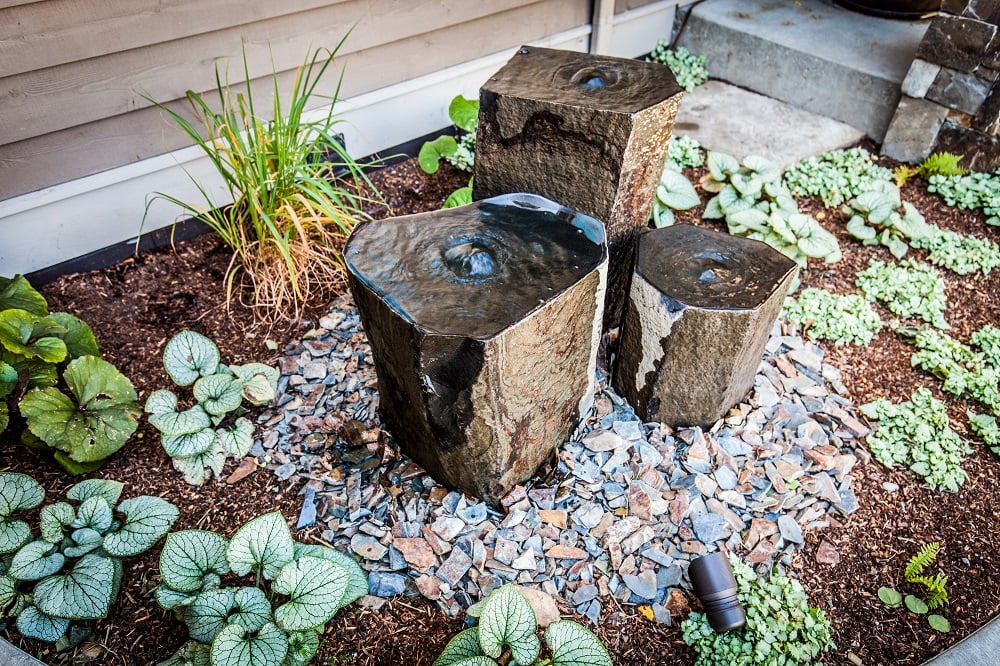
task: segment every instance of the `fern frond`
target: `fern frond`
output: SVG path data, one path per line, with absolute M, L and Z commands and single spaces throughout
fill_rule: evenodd
M 916 579 L 921 576 L 926 567 L 932 563 L 936 558 L 941 545 L 937 542 L 932 542 L 923 545 L 919 551 L 910 559 L 905 569 L 904 574 L 907 581 L 911 583 L 918 582 Z
M 948 603 L 948 594 L 945 588 L 948 580 L 946 575 L 939 573 L 934 576 L 916 576 L 912 582 L 924 585 L 927 589 L 926 600 L 927 606 L 931 609 L 938 608 Z
M 906 165 L 899 165 L 893 172 L 895 182 L 897 187 L 902 188 L 909 179 L 919 173 L 919 168 Z
M 932 175 L 953 176 L 959 176 L 967 174 L 968 170 L 960 166 L 959 162 L 964 156 L 952 153 L 944 152 L 939 152 L 928 156 L 919 166 L 918 171 L 920 176 L 925 179 Z

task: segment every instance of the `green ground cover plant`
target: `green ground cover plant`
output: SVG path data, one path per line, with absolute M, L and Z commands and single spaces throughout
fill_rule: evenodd
M 868 447 L 877 460 L 890 469 L 901 463 L 933 489 L 957 492 L 968 477 L 960 465 L 972 451 L 968 443 L 950 428 L 946 404 L 934 398 L 928 389 L 921 387 L 913 393 L 910 400 L 896 404 L 882 397 L 859 407 L 865 415 L 878 422 L 876 431 L 867 438 Z
M 180 387 L 191 386 L 195 404 L 187 410 L 178 410 L 178 396 L 168 389 L 154 390 L 146 400 L 145 407 L 150 424 L 160 431 L 162 444 L 177 470 L 183 473 L 186 483 L 200 485 L 213 475 L 220 475 L 227 457 L 244 458 L 253 442 L 253 423 L 242 415 L 244 401 L 252 405 L 264 405 L 275 398 L 279 373 L 274 367 L 259 363 L 227 366 L 220 363 L 220 351 L 215 343 L 197 332 L 186 330 L 174 335 L 164 348 L 163 363 L 170 378 Z
M 956 206 L 962 210 L 981 209 L 987 216 L 986 223 L 995 226 L 1000 225 L 1000 169 L 991 173 L 975 172 L 964 175 L 933 175 L 928 178 L 928 190 L 939 194 L 949 206 Z
M 668 40 L 661 39 L 646 59 L 649 62 L 657 62 L 670 68 L 681 87 L 688 92 L 707 81 L 709 73 L 705 63 L 705 57 L 692 54 L 689 50 L 682 46 L 671 48 Z
M 992 347 L 997 331 L 995 327 L 986 325 L 970 337 L 971 346 L 960 342 L 946 334 L 929 327 L 922 327 L 916 330 L 900 329 L 900 333 L 918 348 L 911 358 L 911 364 L 936 376 L 943 381 L 942 388 L 945 392 L 960 397 L 967 397 L 975 400 L 986 406 L 994 416 L 1000 416 L 1000 366 L 995 355 L 996 349 Z
M 850 344 L 866 346 L 883 327 L 882 320 L 863 297 L 856 294 L 842 295 L 816 288 L 806 288 L 796 298 L 788 297 L 783 307 L 783 316 L 788 320 L 802 325 L 807 336 L 815 340 L 828 340 L 837 345 Z
M 664 168 L 679 172 L 686 168 L 694 168 L 704 164 L 704 152 L 698 142 L 694 138 L 682 135 L 673 135 L 668 144 L 668 151 Z
M 458 140 L 448 135 L 443 135 L 422 145 L 418 155 L 418 164 L 423 171 L 429 174 L 436 173 L 440 167 L 440 160 L 443 159 L 462 171 L 472 171 L 474 165 L 479 106 L 479 100 L 470 100 L 458 94 L 450 103 L 448 113 L 453 123 L 461 132 Z M 447 209 L 472 203 L 472 189 L 473 181 L 471 177 L 468 185 L 452 192 L 447 198 L 442 207 Z
M 876 182 L 890 182 L 894 179 L 891 171 L 877 165 L 875 157 L 865 149 L 857 147 L 849 149 L 839 149 L 816 156 L 809 157 L 789 167 L 784 173 L 784 182 L 791 192 L 797 196 L 819 196 L 826 207 L 835 207 L 871 189 Z
M 697 655 L 696 666 L 778 666 L 801 664 L 814 664 L 821 654 L 833 646 L 830 623 L 823 611 L 809 606 L 808 599 L 799 581 L 774 571 L 767 580 L 759 575 L 748 565 L 731 554 L 730 561 L 738 587 L 737 596 L 746 613 L 746 626 L 740 630 L 719 634 L 712 629 L 705 614 L 693 611 L 681 625 L 684 641 L 693 647 Z
M 238 277 L 246 281 L 257 316 L 263 320 L 298 319 L 302 308 L 312 300 L 330 294 L 333 287 L 343 284 L 343 262 L 340 251 L 355 222 L 366 217 L 364 210 L 365 199 L 359 193 L 364 185 L 374 190 L 359 164 L 350 156 L 337 133 L 339 121 L 334 114 L 343 75 L 329 96 L 320 94 L 318 85 L 333 63 L 343 40 L 331 50 L 318 49 L 305 57 L 286 99 L 279 90 L 277 73 L 273 74 L 272 108 L 256 104 L 245 49 L 243 55 L 243 80 L 231 83 L 227 72 L 216 70 L 216 88 L 210 97 L 189 90 L 186 95 L 195 121 L 151 99 L 211 160 L 234 204 L 218 208 L 208 188 L 191 176 L 202 197 L 199 202 L 187 202 L 165 193 L 155 193 L 148 204 L 161 199 L 180 207 L 185 214 L 206 223 L 235 254 L 226 275 L 227 298 L 233 298 Z M 316 119 L 309 119 L 307 109 L 321 99 L 329 104 Z
M 159 557 L 159 567 L 163 582 L 155 589 L 156 600 L 163 609 L 172 611 L 187 626 L 190 640 L 159 666 L 187 666 L 194 663 L 209 666 L 306 666 L 317 652 L 324 626 L 340 609 L 368 593 L 367 577 L 353 558 L 330 547 L 295 543 L 281 512 L 272 512 L 250 520 L 227 539 L 214 531 L 186 530 L 169 534 Z M 222 585 L 224 579 L 239 586 Z M 251 578 L 237 583 L 233 578 Z
M 551 623 L 543 633 L 548 656 L 542 655 L 542 643 L 537 636 L 537 620 L 530 604 L 514 585 L 508 584 L 496 589 L 481 604 L 478 625 L 460 632 L 450 641 L 435 662 L 433 666 L 495 666 L 499 664 L 527 666 L 612 666 L 610 657 L 598 638 L 586 628 L 573 621 L 559 620 Z
M 857 275 L 856 284 L 869 300 L 877 300 L 883 302 L 890 311 L 904 318 L 915 317 L 938 328 L 945 329 L 950 328 L 944 316 L 946 305 L 945 285 L 935 268 L 921 262 L 906 260 L 900 264 L 883 262 L 872 259 L 868 267 Z
M 995 454 L 1000 455 L 1000 424 L 995 416 L 968 411 L 967 414 L 971 428 Z
M 68 646 L 67 634 L 73 622 L 105 618 L 118 596 L 122 577 L 121 559 L 135 556 L 151 548 L 171 527 L 179 515 L 175 506 L 159 497 L 141 496 L 119 501 L 123 483 L 99 479 L 86 480 L 68 488 L 66 501 L 49 504 L 40 510 L 40 537 L 33 534 L 27 522 L 13 518 L 15 512 L 40 506 L 45 496 L 43 488 L 30 476 L 18 473 L 0 472 L 0 613 L 16 619 L 17 630 L 25 637 Z
M 674 210 L 688 210 L 700 204 L 700 198 L 691 182 L 681 173 L 684 168 L 699 166 L 705 162 L 700 146 L 696 140 L 682 136 L 673 136 L 668 145 L 668 154 L 660 180 L 657 186 L 651 214 L 654 225 L 658 228 L 672 225 L 675 220 Z
M 11 278 L 0 277 L 0 434 L 6 432 L 34 450 L 52 455 L 58 464 L 73 475 L 94 471 L 111 455 L 122 447 L 137 427 L 138 408 L 136 392 L 131 382 L 110 363 L 100 358 L 98 344 L 92 330 L 83 320 L 64 312 L 50 312 L 46 301 L 22 275 Z
M 741 163 L 730 155 L 714 151 L 708 153 L 706 161 L 709 171 L 701 184 L 706 191 L 718 193 L 707 204 L 703 217 L 710 219 L 725 219 L 730 233 L 765 242 L 804 268 L 809 258 L 820 258 L 830 264 L 842 258 L 838 240 L 810 216 L 801 213 L 790 192 L 781 182 L 781 173 L 773 163 L 761 157 L 749 156 Z

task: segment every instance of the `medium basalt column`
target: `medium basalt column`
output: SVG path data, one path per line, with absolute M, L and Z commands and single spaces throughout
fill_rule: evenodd
M 603 227 L 598 221 L 532 194 L 509 194 L 461 207 L 360 224 L 350 236 L 345 251 L 349 282 L 372 348 L 379 388 L 381 418 L 405 452 L 442 484 L 460 489 L 496 505 L 517 484 L 529 479 L 554 448 L 561 444 L 591 407 L 607 269 L 607 247 Z
M 606 327 L 618 326 L 634 254 L 635 238 L 648 220 L 682 91 L 670 70 L 661 64 L 567 51 L 524 46 L 481 87 L 473 194 L 475 200 L 511 192 L 532 192 L 551 199 L 605 222 L 611 259 L 604 322 Z
M 798 269 L 794 262 L 764 243 L 689 225 L 676 225 L 644 233 L 640 238 L 621 337 L 618 360 L 613 372 L 613 385 L 645 420 L 662 422 L 672 426 L 713 424 L 745 396 L 752 386 L 770 332 Z

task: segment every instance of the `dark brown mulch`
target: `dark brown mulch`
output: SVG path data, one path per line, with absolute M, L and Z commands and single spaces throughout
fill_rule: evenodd
M 813 603 L 825 609 L 833 621 L 837 648 L 824 657 L 827 664 L 917 664 L 975 629 L 1000 610 L 1000 483 L 1000 460 L 974 440 L 975 453 L 966 464 L 970 478 L 959 494 L 931 492 L 901 470 L 890 471 L 875 463 L 858 471 L 856 485 L 861 509 L 822 532 L 809 534 L 805 550 L 793 565 Z M 193 328 L 216 340 L 228 361 L 272 360 L 264 340 L 271 339 L 282 345 L 303 331 L 326 308 L 322 303 L 295 325 L 270 330 L 254 325 L 250 312 L 238 302 L 226 307 L 222 279 L 230 257 L 214 237 L 204 236 L 168 249 L 138 256 L 106 270 L 64 277 L 42 289 L 54 310 L 67 310 L 88 320 L 100 339 L 103 354 L 132 379 L 142 398 L 169 383 L 158 359 L 167 339 L 181 329 Z M 95 475 L 127 482 L 126 495 L 155 494 L 174 502 L 182 512 L 175 529 L 198 527 L 229 534 L 247 519 L 277 508 L 292 522 L 300 505 L 298 489 L 261 470 L 232 485 L 215 480 L 198 489 L 184 484 L 163 452 L 155 432 L 143 424 L 135 437 Z M 421 598 L 393 599 L 377 611 L 353 607 L 330 622 L 317 663 L 356 664 L 431 664 L 446 642 L 463 626 L 462 618 L 449 618 Z M 152 664 L 170 655 L 185 639 L 183 625 L 157 607 L 151 593 L 158 579 L 155 551 L 128 562 L 122 595 L 108 618 L 94 623 L 93 642 L 61 654 L 6 629 L 6 638 L 53 664 L 80 663 L 90 653 L 95 664 Z M 882 396 L 900 400 L 918 386 L 928 386 L 941 398 L 938 381 L 909 366 L 910 347 L 886 330 L 867 348 L 823 346 L 858 403 Z M 901 587 L 901 568 L 920 544 L 936 540 L 944 545 L 939 566 L 949 577 L 950 604 L 942 612 L 954 625 L 948 636 L 931 631 L 922 617 L 883 606 L 874 596 L 880 584 Z M 617 664 L 689 664 L 694 661 L 678 630 L 649 622 L 629 606 L 619 618 L 607 618 L 598 630 Z M 375 174 L 373 180 L 396 215 L 435 209 L 453 189 L 465 185 L 468 177 L 445 165 L 433 178 L 422 173 L 411 160 Z M 996 323 L 1000 304 L 1000 270 L 990 277 L 945 275 L 953 335 L 961 339 L 986 322 Z M 842 214 L 810 201 L 805 205 L 839 236 L 845 251 L 845 261 L 829 266 L 812 265 L 802 283 L 842 292 L 851 290 L 855 273 L 873 257 L 888 259 L 885 248 L 865 248 L 842 232 Z M 1000 241 L 1000 230 L 986 227 L 980 214 L 949 210 L 917 180 L 903 192 L 933 223 Z M 0 448 L 0 469 L 28 472 L 40 480 L 52 499 L 60 498 L 74 480 L 26 450 L 6 441 Z M 817 563 L 814 554 L 821 538 L 835 545 L 841 559 L 836 567 Z M 953 421 L 963 435 L 965 402 L 949 397 Z M 681 215 L 681 221 L 697 222 L 700 209 Z M 882 487 L 884 480 L 900 485 L 894 494 Z

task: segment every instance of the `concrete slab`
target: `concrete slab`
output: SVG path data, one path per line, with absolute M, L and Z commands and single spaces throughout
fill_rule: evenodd
M 718 81 L 710 81 L 684 96 L 674 127 L 674 134 L 691 136 L 707 149 L 725 152 L 741 159 L 748 155 L 759 155 L 773 161 L 783 168 L 808 156 L 855 144 L 864 136 L 864 132 L 844 123 L 797 108 L 783 102 Z
M 925 662 L 922 666 L 1000 666 L 1000 615 L 976 631 L 960 641 L 947 650 Z
M 928 23 L 899 21 L 869 17 L 817 0 L 707 0 L 694 8 L 679 42 L 696 54 L 704 55 L 711 75 L 816 113 L 849 123 L 881 142 L 900 96 L 900 84 L 906 75 Z
M 44 663 L 29 655 L 0 637 L 0 664 L 7 666 L 44 666 Z

